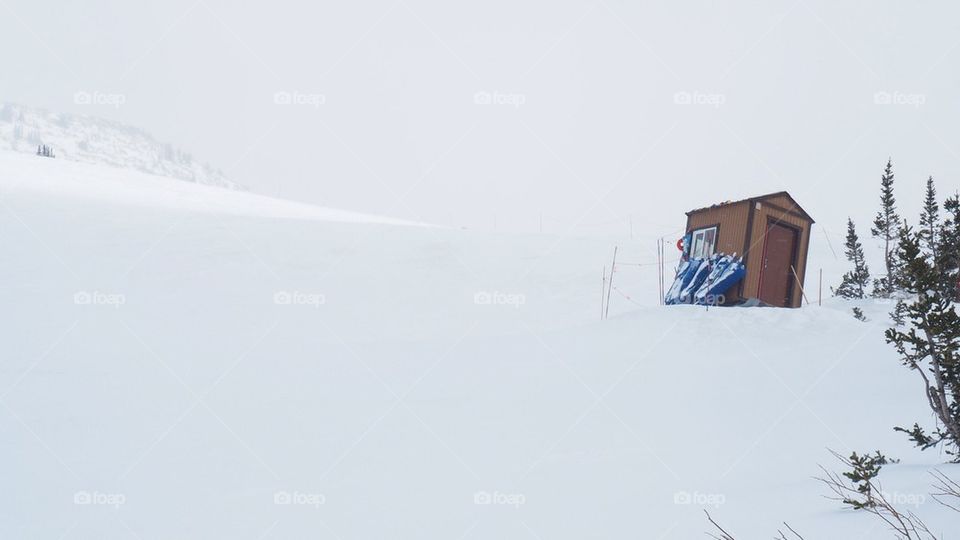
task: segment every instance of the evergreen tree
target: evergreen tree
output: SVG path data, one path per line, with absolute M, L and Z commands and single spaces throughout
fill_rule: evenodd
M 854 451 L 846 461 L 850 464 L 851 468 L 850 472 L 845 472 L 841 474 L 853 483 L 862 499 L 844 498 L 842 502 L 857 510 L 869 508 L 876 506 L 873 480 L 878 476 L 882 466 L 889 464 L 891 460 L 877 450 L 873 455 L 866 454 L 861 456 Z M 895 464 L 898 460 L 892 460 Z
M 891 320 L 895 326 L 900 327 L 904 326 L 906 322 L 906 312 L 907 304 L 902 299 L 897 301 L 894 310 L 890 314 Z
M 939 237 L 939 248 L 936 258 L 944 280 L 944 286 L 948 291 L 952 290 L 954 300 L 960 301 L 960 196 L 955 195 L 945 201 L 944 208 L 947 214 L 947 218 L 940 228 Z
M 901 220 L 897 213 L 894 191 L 894 174 L 892 168 L 892 160 L 889 159 L 881 179 L 881 208 L 876 217 L 871 232 L 873 237 L 882 239 L 884 243 L 884 257 L 886 273 L 885 277 L 877 281 L 875 291 L 876 296 L 889 297 L 894 288 L 896 281 L 896 252 L 895 248 L 898 237 Z
M 927 179 L 925 199 L 923 209 L 920 216 L 920 230 L 918 231 L 923 241 L 923 245 L 928 252 L 936 256 L 937 250 L 937 230 L 940 224 L 939 209 L 934 182 L 932 176 Z
M 901 264 L 901 277 L 899 284 L 915 297 L 906 307 L 905 313 L 908 324 L 906 329 L 891 328 L 886 331 L 887 342 L 893 344 L 900 355 L 903 364 L 922 378 L 924 385 L 924 397 L 934 414 L 937 424 L 935 432 L 928 434 L 917 426 L 910 430 L 901 428 L 897 430 L 908 433 L 917 444 L 926 448 L 945 441 L 948 446 L 947 452 L 960 460 L 960 318 L 954 304 L 955 288 L 949 287 L 943 268 L 936 264 L 932 256 L 923 252 L 921 235 L 906 228 L 900 238 L 897 254 Z
M 853 265 L 853 269 L 843 275 L 841 285 L 833 290 L 834 295 L 849 299 L 853 298 L 861 299 L 866 296 L 865 291 L 870 279 L 869 270 L 865 261 L 863 249 L 856 231 L 854 222 L 848 218 L 848 230 L 845 245 L 845 256 Z

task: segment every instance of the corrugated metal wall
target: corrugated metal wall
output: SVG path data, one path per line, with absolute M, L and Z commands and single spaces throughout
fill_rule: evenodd
M 687 232 L 698 229 L 715 225 L 719 226 L 716 249 L 727 254 L 742 253 L 747 227 L 747 221 L 749 204 L 745 201 L 743 202 L 709 209 L 690 215 L 688 221 Z
M 737 203 L 719 206 L 697 212 L 688 216 L 687 232 L 706 227 L 718 225 L 718 238 L 715 250 L 728 254 L 742 254 L 744 250 L 750 205 L 749 201 L 742 201 Z M 727 300 L 735 301 L 746 297 L 741 295 L 741 288 L 737 287 L 727 293 Z

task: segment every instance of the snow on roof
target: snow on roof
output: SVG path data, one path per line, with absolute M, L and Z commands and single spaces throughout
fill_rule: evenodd
M 757 202 L 776 197 L 785 196 L 789 198 L 796 210 L 812 223 L 816 222 L 796 201 L 787 191 L 780 191 L 733 201 L 727 201 L 709 206 L 695 209 L 686 212 L 687 216 L 697 213 L 725 206 L 751 202 Z

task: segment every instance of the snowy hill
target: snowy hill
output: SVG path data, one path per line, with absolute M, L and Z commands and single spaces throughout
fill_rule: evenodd
M 167 144 L 162 144 L 140 129 L 99 118 L 58 113 L 12 104 L 0 104 L 0 149 L 36 154 L 38 144 L 52 146 L 58 159 L 106 165 L 164 176 L 201 184 L 234 189 L 244 189 L 239 185 L 231 181 L 220 171 Z
M 893 538 L 873 517 L 841 508 L 812 477 L 820 464 L 836 468 L 825 447 L 842 452 L 880 450 L 903 461 L 882 471 L 883 485 L 949 539 L 958 538 L 958 517 L 930 500 L 928 471 L 935 466 L 957 479 L 960 469 L 933 453 L 920 454 L 890 428 L 928 417 L 916 383 L 881 336 L 889 306 L 864 302 L 868 323 L 856 321 L 843 301 L 795 309 L 657 307 L 652 239 L 493 235 L 434 227 L 402 227 L 387 219 L 322 209 L 99 166 L 0 152 L 0 290 L 4 351 L 0 375 L 0 460 L 7 465 L 6 488 L 0 495 L 0 538 L 369 538 L 464 539 L 701 538 L 707 529 L 704 508 L 741 539 L 770 538 L 784 520 L 810 539 Z M 614 297 L 609 321 L 598 321 L 600 272 L 617 242 L 626 266 L 616 279 L 628 298 Z M 812 267 L 824 263 L 831 281 L 841 266 L 816 243 Z
M 139 207 L 150 207 L 179 212 L 195 212 L 292 219 L 309 219 L 335 222 L 410 225 L 415 223 L 384 217 L 340 210 L 283 200 L 241 191 L 227 191 L 214 186 L 189 184 L 166 177 L 115 168 L 21 154 L 0 150 L 0 169 L 4 173 L 0 181 L 0 189 L 11 194 L 38 196 L 61 201 L 72 201 L 84 204 L 121 204 L 132 210 Z

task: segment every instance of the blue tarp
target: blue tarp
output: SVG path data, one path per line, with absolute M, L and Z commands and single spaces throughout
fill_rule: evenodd
M 669 305 L 683 304 L 715 305 L 723 302 L 722 296 L 745 276 L 746 270 L 740 258 L 719 253 L 705 259 L 691 259 L 682 263 L 678 269 L 676 277 L 665 298 L 665 303 Z
M 681 292 L 686 284 L 694 276 L 690 266 L 699 266 L 700 260 L 688 260 L 682 262 L 678 268 L 675 280 L 666 294 L 665 299 L 665 303 L 669 305 L 679 303 Z

